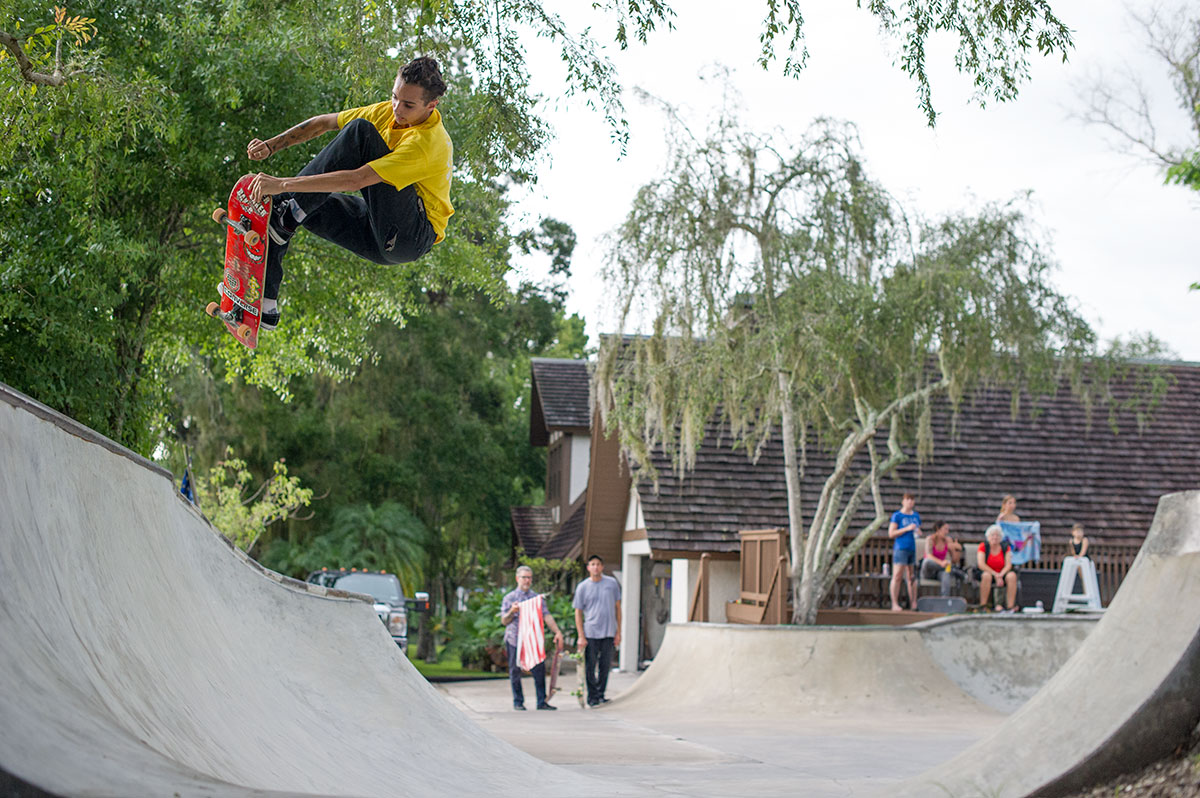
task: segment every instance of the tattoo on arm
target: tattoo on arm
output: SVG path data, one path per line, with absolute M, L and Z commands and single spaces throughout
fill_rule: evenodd
M 272 153 L 310 140 L 326 132 L 327 126 L 319 123 L 320 117 L 313 117 L 291 128 L 268 141 Z

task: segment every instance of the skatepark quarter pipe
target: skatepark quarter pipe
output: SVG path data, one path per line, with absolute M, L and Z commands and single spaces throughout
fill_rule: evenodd
M 615 794 L 612 785 L 585 783 L 488 735 L 446 702 L 401 655 L 367 602 L 268 573 L 231 547 L 178 492 L 168 472 L 6 387 L 0 386 L 0 780 L 8 795 L 119 796 L 394 796 L 527 795 L 529 783 L 557 794 Z

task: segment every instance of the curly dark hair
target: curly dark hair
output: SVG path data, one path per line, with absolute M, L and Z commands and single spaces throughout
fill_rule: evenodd
M 433 57 L 423 56 L 414 59 L 399 69 L 399 77 L 404 83 L 420 86 L 424 91 L 427 103 L 440 98 L 445 92 L 447 87 L 443 79 L 439 64 Z

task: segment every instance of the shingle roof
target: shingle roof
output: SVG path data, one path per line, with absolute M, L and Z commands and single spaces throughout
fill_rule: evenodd
M 581 545 L 584 532 L 586 512 L 586 501 L 581 503 L 574 513 L 564 522 L 558 532 L 553 535 L 540 550 L 537 556 L 549 559 L 563 559 L 571 556 L 575 549 Z M 574 554 L 579 557 L 579 552 Z
M 532 377 L 532 404 L 530 416 L 530 439 L 533 446 L 546 446 L 549 441 L 549 433 L 554 430 L 573 431 L 588 431 L 590 424 L 590 375 L 588 361 L 580 360 L 534 358 L 531 365 Z
M 950 413 L 944 405 L 934 411 L 935 458 L 921 467 L 914 457 L 898 469 L 896 477 L 882 483 L 887 511 L 898 509 L 901 492 L 913 489 L 918 495 L 917 508 L 927 522 L 945 519 L 967 538 L 979 536 L 998 514 L 1001 497 L 1009 492 L 1019 498 L 1017 512 L 1023 519 L 1042 521 L 1043 536 L 1065 536 L 1073 522 L 1085 524 L 1090 539 L 1138 541 L 1145 535 L 1161 494 L 1200 487 L 1200 366 L 1175 364 L 1168 368 L 1177 381 L 1143 432 L 1129 413 L 1118 416 L 1118 433 L 1112 432 L 1103 413 L 1097 413 L 1089 429 L 1085 412 L 1066 390 L 1039 403 L 1042 412 L 1031 421 L 1026 411 L 1014 422 L 1006 392 L 989 392 L 962 407 L 956 439 L 950 433 Z M 658 493 L 644 480 L 638 488 L 651 546 L 655 550 L 729 552 L 738 551 L 737 530 L 788 526 L 782 452 L 777 436 L 753 465 L 744 452 L 714 445 L 716 428 L 711 426 L 692 471 L 679 482 L 666 455 L 655 453 L 654 464 L 661 474 Z M 809 521 L 832 460 L 810 443 L 802 489 L 802 510 Z M 866 524 L 872 513 L 868 503 L 856 520 Z
M 517 545 L 524 549 L 527 556 L 538 556 L 538 552 L 554 534 L 554 525 L 552 515 L 552 508 L 545 506 L 529 506 L 527 507 L 510 507 L 510 515 Z

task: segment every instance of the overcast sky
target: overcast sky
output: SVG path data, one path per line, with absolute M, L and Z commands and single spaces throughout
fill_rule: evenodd
M 1200 279 L 1200 194 L 1164 185 L 1158 168 L 1117 150 L 1110 135 L 1071 117 L 1081 110 L 1080 86 L 1097 75 L 1131 71 L 1142 77 L 1154 102 L 1162 139 L 1187 144 L 1186 122 L 1163 71 L 1147 53 L 1140 35 L 1130 27 L 1124 4 L 1110 0 L 1054 0 L 1054 9 L 1074 31 L 1076 46 L 1068 62 L 1039 58 L 1017 101 L 982 108 L 970 103 L 971 84 L 953 69 L 954 40 L 938 39 L 927 55 L 939 121 L 932 131 L 917 104 L 914 83 L 891 64 L 898 46 L 880 36 L 873 16 L 855 8 L 854 0 L 823 0 L 804 4 L 810 61 L 800 79 L 783 78 L 778 67 L 767 73 L 755 64 L 764 1 L 748 0 L 736 4 L 706 0 L 676 0 L 676 30 L 654 33 L 649 45 L 608 51 L 626 91 L 630 144 L 623 158 L 600 114 L 587 109 L 580 98 L 563 98 L 564 75 L 556 51 L 541 41 L 528 42 L 534 88 L 547 98 L 540 111 L 557 135 L 536 188 L 522 198 L 517 211 L 526 223 L 548 214 L 571 224 L 579 236 L 567 308 L 587 318 L 589 336 L 616 329 L 600 274 L 604 253 L 598 238 L 621 222 L 638 187 L 661 172 L 665 164 L 661 115 L 629 94 L 635 85 L 683 109 L 695 129 L 701 129 L 721 93 L 700 75 L 718 64 L 730 69 L 746 110 L 746 126 L 762 132 L 779 129 L 803 132 L 813 119 L 825 115 L 857 124 L 868 166 L 882 184 L 923 217 L 1003 201 L 1031 189 L 1037 221 L 1048 231 L 1060 270 L 1055 278 L 1105 338 L 1137 331 L 1153 332 L 1184 360 L 1200 361 L 1200 292 L 1188 293 L 1189 284 Z M 564 0 L 558 10 L 577 27 L 594 23 L 602 38 L 612 28 L 599 17 L 587 17 L 589 3 Z M 519 275 L 541 280 L 540 263 L 521 263 Z

